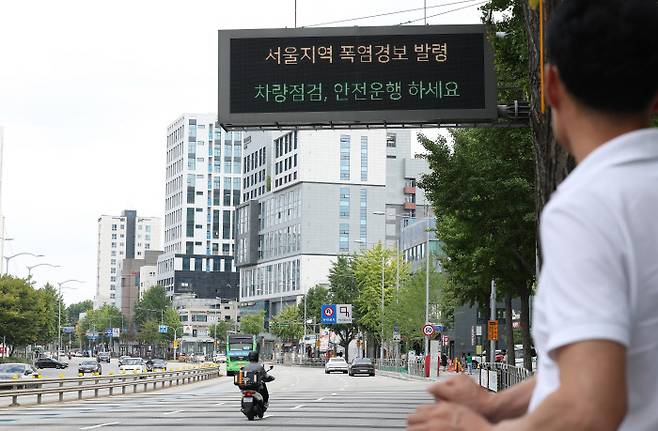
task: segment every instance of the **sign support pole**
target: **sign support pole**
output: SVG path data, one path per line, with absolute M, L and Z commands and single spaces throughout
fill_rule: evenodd
M 490 308 L 491 309 L 490 314 L 490 320 L 496 320 L 496 285 L 495 280 L 492 279 L 491 284 Z M 490 339 L 490 359 L 491 363 L 495 363 L 495 348 L 496 342 L 494 339 Z

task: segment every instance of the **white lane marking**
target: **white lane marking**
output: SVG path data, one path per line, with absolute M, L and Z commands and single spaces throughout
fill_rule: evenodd
M 227 403 L 223 402 L 219 402 L 221 403 L 214 404 L 214 406 L 221 406 Z
M 105 426 L 117 424 L 120 422 L 108 422 L 110 423 L 106 423 L 90 426 L 80 428 L 80 430 L 87 430 L 99 428 Z
M 320 401 L 324 400 L 325 397 L 320 397 L 322 398 L 318 398 L 318 399 L 314 401 L 318 402 L 316 401 Z
M 262 419 L 265 419 L 273 416 L 270 415 L 264 415 Z
M 335 396 L 338 394 L 336 393 L 332 393 L 331 396 Z
M 163 415 L 167 415 L 179 413 L 184 412 L 184 410 L 176 410 L 174 411 L 163 413 Z
M 292 408 L 291 409 L 291 410 L 295 410 L 300 408 L 306 405 L 303 404 L 301 404 L 296 406 Z

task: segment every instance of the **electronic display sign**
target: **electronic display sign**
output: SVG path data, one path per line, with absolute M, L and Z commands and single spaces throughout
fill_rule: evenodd
M 226 128 L 347 127 L 366 127 L 396 125 L 438 124 L 447 121 L 467 121 L 492 119 L 496 117 L 495 85 L 492 54 L 481 25 L 460 26 L 376 27 L 240 30 L 219 31 L 219 122 Z

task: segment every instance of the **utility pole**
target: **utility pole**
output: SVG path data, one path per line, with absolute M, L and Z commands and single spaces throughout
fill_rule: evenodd
M 429 324 L 429 283 L 430 261 L 430 236 L 429 229 L 426 225 L 426 263 L 425 286 L 425 322 Z M 429 337 L 424 337 L 425 344 L 424 345 L 424 353 L 426 357 L 429 353 Z
M 384 273 L 385 255 L 382 253 L 381 270 L 381 329 L 380 352 L 380 366 L 383 365 L 384 355 L 384 286 Z
M 492 279 L 491 284 L 490 307 L 491 311 L 490 312 L 490 320 L 496 320 L 496 285 L 495 280 Z M 490 362 L 493 363 L 495 362 L 495 345 L 496 341 L 492 339 L 490 341 L 490 345 L 489 349 L 490 353 Z

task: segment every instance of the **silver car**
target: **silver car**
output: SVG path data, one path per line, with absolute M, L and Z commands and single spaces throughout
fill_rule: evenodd
M 344 358 L 340 357 L 333 357 L 328 360 L 325 365 L 325 374 L 328 374 L 332 372 L 341 372 L 347 374 L 349 370 L 349 367 L 347 363 Z

